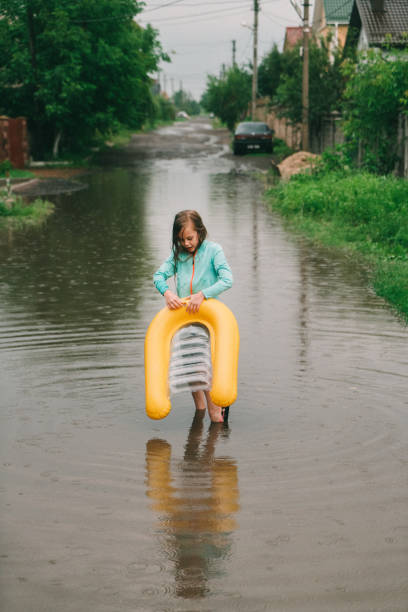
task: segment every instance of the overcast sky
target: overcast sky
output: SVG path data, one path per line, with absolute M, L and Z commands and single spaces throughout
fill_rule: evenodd
M 232 62 L 232 40 L 236 40 L 236 60 L 239 65 L 252 60 L 253 45 L 252 30 L 240 24 L 245 23 L 252 28 L 253 22 L 253 0 L 146 0 L 144 11 L 138 15 L 137 21 L 142 25 L 149 23 L 159 31 L 159 38 L 165 51 L 169 54 L 172 60 L 170 64 L 164 62 L 160 78 L 162 89 L 165 84 L 168 95 L 179 89 L 181 82 L 184 90 L 190 92 L 196 99 L 200 98 L 206 87 L 206 74 L 218 75 L 223 64 L 230 66 Z M 282 49 L 286 26 L 301 26 L 301 21 L 288 0 L 259 0 L 260 9 L 259 16 L 258 54 L 259 60 L 270 50 L 275 42 Z M 310 15 L 311 20 L 313 12 L 311 6 Z M 302 0 L 296 0 L 300 6 Z

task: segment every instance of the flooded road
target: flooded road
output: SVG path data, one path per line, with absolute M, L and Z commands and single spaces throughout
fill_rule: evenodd
M 365 287 L 364 273 L 344 261 L 312 248 L 284 230 L 278 217 L 264 206 L 261 188 L 248 171 L 253 161 L 233 158 L 207 125 L 178 124 L 167 142 L 169 128 L 161 131 L 163 148 L 144 153 L 135 141 L 124 153 L 107 156 L 103 169 L 81 177 L 88 189 L 55 198 L 56 212 L 41 228 L 0 233 L 0 505 L 0 612 L 176 611 L 404 612 L 408 611 L 408 332 L 389 309 Z M 229 426 L 210 426 L 209 419 L 195 419 L 191 397 L 176 395 L 171 413 L 164 421 L 150 421 L 144 413 L 143 341 L 146 327 L 164 301 L 152 286 L 152 274 L 169 252 L 171 221 L 178 210 L 192 207 L 201 212 L 212 239 L 222 244 L 234 273 L 235 285 L 222 298 L 239 320 L 241 339 L 238 400 L 231 409 Z

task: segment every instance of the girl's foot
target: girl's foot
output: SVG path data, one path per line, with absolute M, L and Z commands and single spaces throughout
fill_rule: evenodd
M 222 414 L 222 410 L 221 407 L 219 407 L 213 404 L 212 406 L 208 405 L 208 412 L 212 423 L 223 423 L 224 421 Z
M 208 391 L 204 392 L 207 404 L 208 411 L 210 418 L 213 423 L 221 423 L 223 422 L 223 418 L 221 410 L 223 409 L 212 402 L 210 394 Z

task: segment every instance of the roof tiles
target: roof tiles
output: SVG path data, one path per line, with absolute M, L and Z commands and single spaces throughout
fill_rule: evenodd
M 324 0 L 324 6 L 326 21 L 328 23 L 349 23 L 352 8 L 353 4 L 353 0 Z
M 388 36 L 392 36 L 392 42 L 398 44 L 405 42 L 407 45 L 408 25 L 408 0 L 384 0 L 384 12 L 373 12 L 372 0 L 356 0 L 357 5 L 361 20 L 370 45 L 379 45 L 383 44 Z

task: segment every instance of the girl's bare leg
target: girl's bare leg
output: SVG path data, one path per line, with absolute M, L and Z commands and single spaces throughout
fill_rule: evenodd
M 222 408 L 218 406 L 213 403 L 211 399 L 209 391 L 204 391 L 205 397 L 207 401 L 207 406 L 209 415 L 212 422 L 215 423 L 223 422 L 222 411 L 221 413 Z
M 201 391 L 193 391 L 192 394 L 196 409 L 201 411 L 206 409 L 206 398 L 204 394 L 204 391 L 200 390 Z

